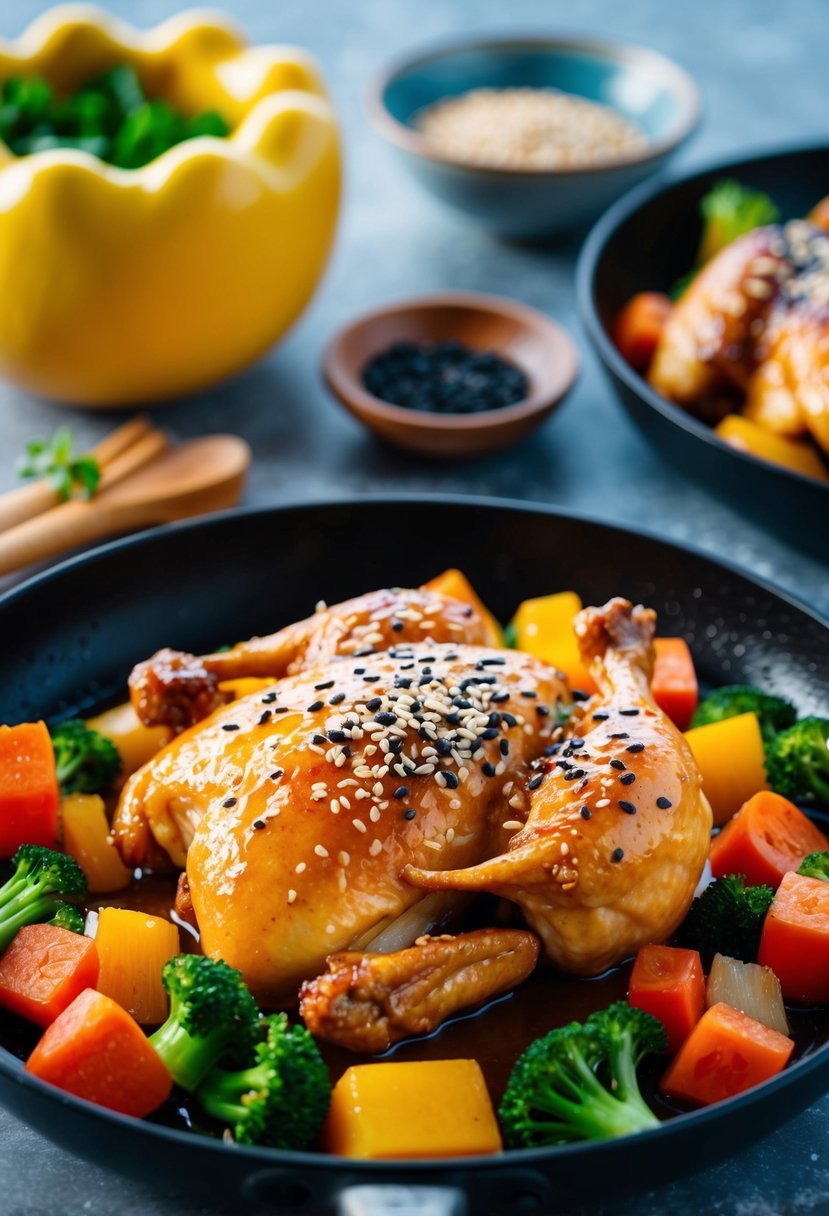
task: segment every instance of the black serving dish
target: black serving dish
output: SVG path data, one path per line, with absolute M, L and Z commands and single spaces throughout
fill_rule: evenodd
M 704 424 L 657 393 L 624 360 L 611 341 L 610 328 L 620 308 L 632 295 L 643 290 L 666 291 L 693 265 L 700 236 L 699 201 L 715 182 L 727 176 L 768 193 L 776 202 L 784 220 L 804 216 L 829 190 L 829 147 L 826 143 L 740 159 L 721 160 L 675 181 L 652 183 L 627 194 L 599 220 L 587 239 L 578 265 L 578 286 L 582 319 L 619 399 L 643 434 L 670 462 L 788 541 L 821 557 L 829 557 L 829 486 L 732 448 Z
M 129 538 L 68 562 L 7 593 L 0 601 L 0 632 L 8 640 L 0 682 L 0 721 L 65 715 L 121 694 L 132 663 L 164 644 L 202 651 L 226 640 L 264 632 L 306 614 L 320 597 L 331 602 L 379 585 L 416 585 L 450 564 L 462 567 L 498 616 L 506 620 L 521 599 L 572 585 L 590 603 L 620 593 L 656 607 L 665 632 L 684 634 L 692 645 L 700 676 L 705 683 L 755 682 L 794 699 L 802 709 L 829 715 L 829 624 L 775 590 L 701 554 L 651 537 L 559 512 L 495 501 L 428 497 L 392 497 L 230 513 Z M 231 1202 L 235 1212 L 244 1199 L 264 1201 L 275 1211 L 379 1214 L 401 1207 L 412 1213 L 540 1213 L 658 1185 L 737 1153 L 809 1104 L 829 1087 L 829 1041 L 815 1046 L 775 1080 L 719 1106 L 673 1118 L 651 1132 L 616 1141 L 516 1152 L 491 1158 L 365 1163 L 310 1154 L 248 1148 L 113 1114 L 55 1090 L 25 1073 L 18 1058 L 0 1046 L 0 1100 L 49 1139 L 106 1167 Z

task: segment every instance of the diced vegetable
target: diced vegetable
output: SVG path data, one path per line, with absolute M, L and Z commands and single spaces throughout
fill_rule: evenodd
M 658 638 L 654 639 L 655 659 L 651 690 L 655 701 L 680 730 L 686 730 L 689 726 L 698 702 L 698 684 L 693 659 L 687 643 L 684 638 Z
M 137 1024 L 119 1004 L 94 989 L 87 988 L 50 1025 L 26 1062 L 27 1071 L 65 1091 L 112 1110 L 139 1118 L 149 1115 L 167 1099 L 173 1086 L 170 1075 Z
M 590 693 L 595 692 L 596 686 L 581 658 L 574 630 L 574 619 L 582 607 L 582 601 L 575 592 L 565 591 L 559 593 L 523 601 L 519 606 L 512 623 L 515 634 L 515 644 L 517 649 L 536 656 L 564 673 L 571 687 Z
M 625 361 L 636 370 L 642 372 L 647 371 L 661 337 L 673 305 L 669 296 L 655 292 L 640 292 L 633 296 L 618 314 L 613 330 L 613 341 Z
M 753 711 L 757 716 L 764 740 L 767 744 L 775 735 L 793 725 L 797 715 L 795 706 L 783 698 L 766 693 L 756 687 L 748 685 L 730 685 L 717 688 L 702 701 L 693 715 L 692 723 L 694 727 L 707 725 Z
M 91 939 L 51 924 L 36 924 L 22 927 L 0 958 L 0 1006 L 41 1026 L 48 1026 L 86 988 L 94 987 L 98 978 L 99 967 L 96 946 Z
M 749 962 L 756 962 L 764 921 L 774 897 L 773 889 L 768 885 L 747 886 L 743 875 L 731 875 L 713 880 L 694 901 L 676 936 L 679 944 L 699 951 L 704 966 L 710 965 L 715 955 L 720 953 Z
M 503 632 L 499 623 L 494 616 L 485 606 L 464 574 L 456 568 L 449 568 L 441 574 L 430 580 L 424 585 L 427 589 L 471 605 L 488 625 L 491 636 L 489 645 L 500 646 L 503 642 Z
M 747 713 L 725 720 L 689 730 L 685 737 L 690 746 L 703 780 L 703 790 L 711 805 L 715 825 L 725 824 L 754 793 L 767 787 L 765 771 L 763 738 L 756 713 Z
M 71 917 L 75 914 L 60 897 L 79 898 L 85 895 L 87 890 L 84 873 L 73 859 L 59 852 L 36 845 L 21 845 L 12 859 L 14 873 L 0 888 L 0 952 L 6 949 L 18 931 L 26 925 L 53 920 L 65 927 L 72 929 Z
M 790 872 L 784 876 L 765 922 L 759 953 L 760 963 L 771 968 L 780 981 L 784 997 L 789 1001 L 810 1004 L 829 1004 L 829 883 Z
M 102 798 L 96 794 L 72 794 L 62 800 L 61 807 L 64 846 L 67 853 L 77 861 L 86 877 L 89 890 L 92 894 L 113 892 L 127 887 L 132 879 L 132 871 L 124 865 L 112 840 Z
M 771 968 L 753 963 L 748 963 L 718 954 L 714 958 L 709 976 L 706 992 L 706 1003 L 709 1007 L 723 1003 L 746 1014 L 766 1026 L 784 1035 L 789 1035 L 789 1027 L 785 1012 L 780 982 Z
M 811 210 L 807 218 L 812 223 L 817 226 L 829 231 L 829 196 L 824 196 Z
M 733 241 L 757 228 L 775 223 L 779 216 L 778 207 L 766 193 L 748 187 L 734 179 L 724 179 L 715 183 L 701 200 L 699 206 L 700 214 L 703 220 L 703 231 L 697 259 L 698 265 L 702 266 Z
M 829 883 L 829 851 L 823 851 L 810 854 L 806 856 L 798 869 L 797 873 Z
M 131 703 L 126 702 L 87 720 L 86 726 L 109 739 L 117 749 L 123 765 L 123 776 L 128 776 L 144 765 L 172 736 L 172 730 L 166 726 L 147 727 L 139 719 Z
M 113 743 L 103 735 L 91 729 L 80 719 L 70 719 L 62 722 L 51 730 L 59 786 L 63 795 L 76 792 L 89 793 L 106 793 L 114 786 L 121 772 L 121 759 Z
M 100 965 L 98 989 L 124 1008 L 142 1025 L 155 1025 L 164 1022 L 168 1012 L 168 1000 L 162 981 L 162 970 L 166 962 L 178 953 L 180 947 L 178 928 L 166 919 L 131 910 L 109 907 L 100 911 L 96 939 Z
M 730 446 L 824 483 L 829 481 L 829 472 L 812 446 L 805 442 L 786 438 L 770 431 L 741 415 L 731 414 L 722 419 L 715 428 L 715 433 Z
M 665 1094 L 698 1105 L 706 1105 L 732 1097 L 773 1077 L 783 1069 L 790 1057 L 795 1045 L 791 1039 L 763 1025 L 747 1015 L 721 1002 L 709 1008 L 698 1023 L 661 1080 L 660 1089 Z
M 59 791 L 53 747 L 49 733 L 43 722 L 21 724 L 14 727 L 0 726 L 0 857 L 9 858 L 23 844 L 53 845 L 57 839 Z
M 498 1152 L 502 1146 L 498 1126 L 480 1067 L 475 1060 L 455 1059 L 408 1062 L 387 1062 L 350 1067 L 335 1086 L 323 1137 L 326 1150 L 336 1156 L 366 1159 L 473 1156 Z
M 705 979 L 698 951 L 651 944 L 640 949 L 632 970 L 628 995 L 629 1003 L 657 1018 L 665 1028 L 668 1038 L 668 1051 L 675 1054 L 705 1010 Z
M 807 854 L 829 848 L 829 841 L 804 813 L 781 795 L 765 790 L 750 798 L 741 809 L 712 842 L 710 858 L 713 875 L 718 877 L 730 874 L 743 874 L 750 885 L 767 884 L 776 888 L 787 872 L 798 868 Z
M 767 752 L 767 771 L 771 787 L 791 800 L 829 808 L 829 719 L 811 716 L 802 719 L 776 737 L 769 746 Z

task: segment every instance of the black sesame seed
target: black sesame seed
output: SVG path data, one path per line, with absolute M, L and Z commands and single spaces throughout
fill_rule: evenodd
M 446 783 L 446 787 L 450 789 L 457 789 L 459 785 L 459 777 L 454 772 L 448 771 L 443 772 L 444 779 Z
M 463 612 L 464 617 L 468 619 L 473 615 L 473 610 L 472 606 L 468 605 L 464 607 Z
M 616 848 L 611 855 L 611 861 L 615 863 L 619 862 L 623 859 L 624 855 L 624 850 L 621 848 Z
M 266 693 L 262 698 L 262 704 L 273 704 L 277 699 L 277 693 L 273 691 Z
M 389 740 L 389 752 L 394 755 L 398 755 L 402 752 L 404 744 L 404 739 L 397 737 Z
M 570 781 L 579 779 L 587 775 L 586 774 L 585 770 L 580 768 L 575 768 L 565 774 L 565 780 Z
M 483 740 L 491 740 L 497 738 L 499 733 L 498 727 L 488 727 L 483 732 L 481 736 Z
M 355 667 L 352 672 L 356 675 L 363 675 L 367 669 L 363 666 L 361 667 Z
M 505 757 L 509 755 L 510 747 L 509 741 L 505 738 L 500 740 L 499 748 L 501 755 Z
M 666 796 L 661 796 L 656 800 L 656 804 L 659 809 L 671 809 L 672 803 Z
M 366 684 L 370 682 L 373 683 L 379 681 L 380 675 L 369 673 L 363 675 L 363 680 Z
M 467 709 L 472 708 L 471 702 L 470 702 L 462 697 L 455 697 L 453 700 L 453 704 L 459 709 Z
M 366 709 L 371 712 L 374 712 L 382 707 L 382 698 L 378 697 L 375 697 L 366 702 Z
M 496 666 L 505 665 L 506 661 L 504 657 L 490 657 L 479 660 L 475 667 Z
M 621 784 L 626 786 L 631 784 L 636 781 L 636 775 L 632 772 L 626 772 L 621 776 L 620 780 Z
M 637 809 L 636 806 L 628 801 L 620 800 L 618 803 L 619 808 L 626 814 L 633 815 L 637 813 Z
M 271 713 L 270 709 L 265 709 L 258 719 L 258 725 L 263 725 L 269 722 L 271 718 Z
M 608 712 L 602 711 L 597 711 L 592 714 L 593 720 L 598 721 L 603 721 L 607 720 L 610 716 Z
M 644 750 L 645 746 L 642 742 L 636 742 L 635 743 L 628 745 L 625 750 L 629 753 L 639 753 Z
M 392 796 L 396 799 L 401 799 L 406 798 L 410 792 L 409 786 L 402 785 L 395 789 Z
M 407 820 L 411 821 L 415 818 L 416 814 L 416 809 L 412 808 L 408 808 L 404 813 L 403 817 Z
M 508 700 L 510 696 L 509 690 L 500 690 L 492 694 L 491 698 L 491 702 L 500 704 Z
M 320 691 L 329 689 L 333 687 L 335 682 L 332 678 L 330 680 L 318 683 L 314 685 L 315 690 Z
M 333 743 L 345 743 L 347 739 L 346 735 L 342 730 L 336 729 L 332 729 L 328 731 L 328 739 Z
M 415 666 L 414 662 L 409 662 L 401 664 L 400 670 L 410 670 Z
M 311 703 L 307 708 L 307 712 L 311 713 L 315 713 L 324 708 L 324 703 L 322 700 L 318 700 Z
M 390 726 L 395 724 L 399 718 L 394 712 L 388 711 L 379 711 L 374 716 L 374 721 L 382 725 Z
M 269 776 L 271 780 L 276 781 L 284 775 L 284 769 L 276 769 L 270 773 Z
M 527 789 L 532 792 L 540 786 L 544 778 L 544 774 L 540 773 L 529 780 L 527 784 Z
M 519 694 L 523 697 L 532 699 L 537 698 L 537 691 L 533 689 L 529 689 L 525 690 L 521 690 Z
M 591 694 L 579 689 L 573 689 L 571 692 L 572 701 L 577 703 L 589 700 Z
M 290 712 L 289 707 L 285 706 L 280 707 L 275 707 L 272 712 L 275 714 L 280 714 Z
M 631 708 L 629 709 L 623 709 L 619 711 L 621 716 L 637 716 L 641 711 L 637 708 Z
M 422 664 L 429 664 L 436 661 L 436 656 L 432 655 L 427 656 L 423 656 L 419 657 L 417 661 Z
M 359 649 L 353 652 L 353 657 L 361 658 L 369 656 L 375 653 L 375 648 L 372 646 L 368 646 Z
M 446 715 L 445 720 L 448 724 L 454 725 L 458 725 L 460 722 L 460 716 L 458 712 L 454 712 Z
M 422 704 L 419 700 L 415 699 L 411 704 L 409 708 L 412 714 L 416 714 L 420 712 L 422 708 Z
M 608 737 L 613 740 L 624 739 L 629 738 L 629 734 L 626 732 L 614 732 L 616 733 L 611 733 Z
M 391 622 L 391 628 L 393 631 L 398 633 L 404 631 L 405 625 L 403 621 L 394 618 Z
M 413 682 L 411 677 L 404 677 L 396 676 L 394 682 L 394 687 L 397 689 L 401 689 L 406 690 L 410 688 Z
M 237 801 L 236 797 L 229 797 L 222 802 L 222 806 L 226 808 L 230 808 L 236 805 Z
M 543 704 L 538 704 L 536 707 L 536 712 L 538 716 L 542 717 L 548 717 L 550 713 L 549 707 Z
M 589 820 L 591 817 L 591 812 L 589 807 L 583 806 L 580 811 L 581 817 L 586 820 Z
M 505 712 L 502 716 L 502 720 L 508 728 L 514 728 L 517 724 L 517 720 L 512 714 Z
M 236 731 L 240 729 L 239 724 L 227 723 L 222 725 L 222 730 L 229 732 Z
M 496 774 L 496 768 L 492 763 L 487 761 L 482 766 L 482 771 L 485 776 L 490 777 L 494 777 Z
M 618 770 L 624 770 L 626 767 L 625 763 L 622 760 L 614 758 L 609 761 L 610 766 Z
M 260 819 L 253 820 L 252 827 L 256 830 L 260 830 L 265 829 L 266 825 L 264 821 Z
M 325 745 L 328 741 L 326 736 L 318 733 L 316 733 L 311 736 L 312 743 L 318 746 Z
M 440 738 L 435 741 L 435 747 L 439 756 L 445 757 L 451 754 L 452 746 L 451 742 L 447 739 Z

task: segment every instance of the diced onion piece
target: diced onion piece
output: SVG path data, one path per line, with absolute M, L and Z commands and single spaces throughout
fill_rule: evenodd
M 746 1014 L 767 1027 L 785 1035 L 790 1033 L 785 1011 L 780 982 L 771 968 L 744 962 L 718 954 L 714 957 L 707 985 L 706 999 L 708 1008 L 719 1003 L 724 1003 Z

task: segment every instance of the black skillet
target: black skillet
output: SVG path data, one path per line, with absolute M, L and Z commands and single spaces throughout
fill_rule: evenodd
M 768 193 L 777 203 L 783 220 L 804 216 L 829 190 L 829 144 L 822 144 L 738 160 L 722 160 L 675 181 L 650 183 L 627 194 L 601 218 L 590 233 L 578 262 L 578 288 L 582 318 L 607 374 L 622 403 L 637 426 L 665 458 L 752 517 L 796 545 L 823 557 L 829 556 L 829 485 L 739 452 L 720 440 L 709 427 L 658 394 L 621 356 L 608 335 L 615 316 L 631 295 L 643 290 L 666 291 L 692 267 L 701 233 L 698 203 L 716 181 L 728 177 Z
M 656 607 L 664 631 L 689 638 L 702 679 L 712 684 L 749 680 L 791 697 L 805 710 L 829 715 L 829 625 L 772 589 L 694 552 L 639 534 L 558 512 L 491 501 L 424 497 L 347 502 L 233 513 L 120 541 L 41 575 L 0 599 L 0 633 L 6 640 L 0 691 L 0 721 L 57 717 L 123 694 L 130 665 L 162 645 L 201 650 L 274 628 L 307 613 L 320 597 L 332 602 L 380 585 L 416 585 L 450 564 L 462 567 L 498 616 L 506 620 L 522 598 L 573 587 L 592 603 L 620 593 Z M 473 1212 L 549 1212 L 565 1205 L 655 1186 L 740 1151 L 813 1101 L 829 1086 L 829 1045 L 821 1045 L 772 1082 L 727 1103 L 671 1120 L 652 1132 L 622 1140 L 478 1159 L 398 1163 L 358 1163 L 316 1155 L 241 1148 L 166 1127 L 120 1117 L 63 1094 L 25 1074 L 18 1060 L 0 1047 L 0 1100 L 36 1129 L 72 1151 L 113 1169 L 226 1199 L 255 1198 L 283 1211 L 388 1212 L 405 1199 L 410 1215 Z

